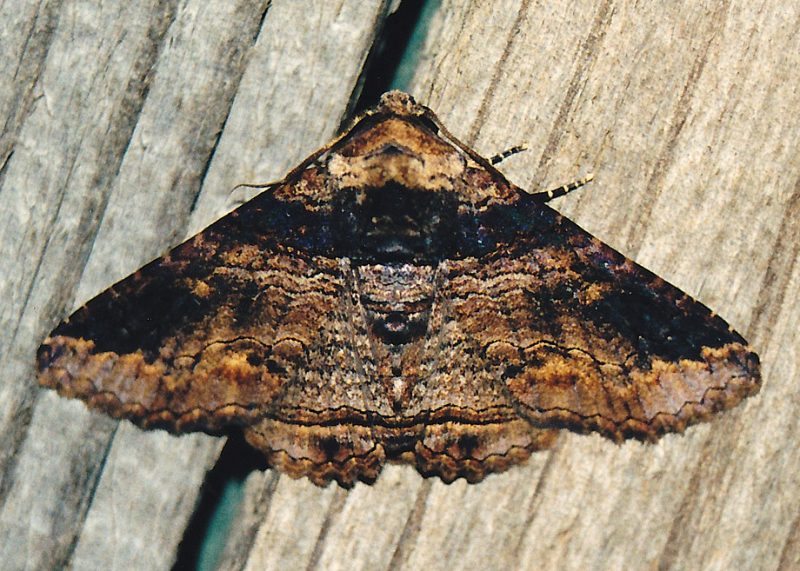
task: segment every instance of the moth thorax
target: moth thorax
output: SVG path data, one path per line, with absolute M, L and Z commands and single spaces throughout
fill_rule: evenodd
M 434 262 L 446 257 L 452 249 L 452 239 L 457 221 L 457 202 L 450 193 L 411 189 L 395 183 L 377 187 L 370 187 L 344 190 L 341 194 L 340 217 L 341 223 L 337 233 L 341 245 L 352 252 L 351 258 L 368 262 L 401 262 L 405 261 Z

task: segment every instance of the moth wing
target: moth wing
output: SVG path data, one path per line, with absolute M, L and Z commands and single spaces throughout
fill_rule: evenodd
M 476 345 L 504 382 L 520 414 L 536 426 L 598 432 L 617 441 L 629 437 L 652 440 L 667 432 L 682 431 L 688 425 L 705 419 L 715 412 L 730 408 L 760 389 L 759 361 L 743 338 L 702 304 L 604 244 L 542 203 L 535 203 L 513 217 L 520 229 L 513 240 L 479 260 L 454 261 L 446 295 L 453 300 L 452 313 L 465 335 L 475 339 Z
M 302 236 L 313 222 L 300 207 L 294 209 L 266 192 L 91 300 L 53 331 L 38 351 L 39 382 L 63 395 L 80 398 L 118 418 L 127 418 L 144 427 L 161 427 L 176 431 L 199 429 L 214 431 L 230 423 L 248 424 L 272 411 L 284 390 L 305 365 L 307 354 L 321 344 L 330 343 L 331 327 L 337 319 L 340 294 L 345 286 L 335 259 L 307 255 L 284 244 L 287 236 Z

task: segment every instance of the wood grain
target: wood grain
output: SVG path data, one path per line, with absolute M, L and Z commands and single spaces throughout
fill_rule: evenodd
M 306 480 L 292 481 L 269 470 L 248 476 L 245 497 L 218 568 L 226 569 L 304 568 L 311 569 L 792 569 L 800 567 L 798 379 L 800 375 L 800 157 L 800 44 L 800 9 L 778 1 L 650 4 L 601 1 L 563 2 L 443 0 L 433 19 L 409 92 L 434 109 L 454 134 L 487 156 L 524 141 L 531 149 L 501 164 L 513 182 L 530 189 L 550 188 L 594 171 L 596 182 L 553 205 L 590 232 L 709 305 L 741 331 L 761 355 L 765 383 L 760 395 L 713 422 L 649 446 L 633 442 L 617 446 L 598 437 L 563 435 L 554 451 L 536 454 L 527 464 L 474 486 L 421 479 L 411 467 L 389 466 L 373 487 L 318 489 Z M 56 1 L 0 5 L 3 82 L 0 98 L 4 126 L 0 132 L 0 436 L 0 558 L 8 569 L 88 568 L 169 569 L 207 469 L 213 464 L 223 441 L 200 435 L 177 438 L 116 423 L 34 386 L 34 349 L 54 324 L 89 297 L 234 206 L 228 191 L 238 182 L 272 180 L 332 135 L 352 97 L 365 59 L 389 7 L 380 1 L 315 5 L 313 13 L 293 2 L 162 2 L 123 7 Z

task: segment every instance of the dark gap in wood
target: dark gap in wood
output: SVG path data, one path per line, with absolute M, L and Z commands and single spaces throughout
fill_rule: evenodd
M 268 467 L 263 455 L 248 445 L 240 431 L 231 434 L 213 468 L 207 473 L 194 511 L 188 523 L 178 549 L 173 571 L 197 570 L 202 546 L 207 541 L 225 489 L 233 482 L 241 482 L 254 470 L 264 470 Z M 224 530 L 226 535 L 229 530 Z
M 397 10 L 387 17 L 382 31 L 378 34 L 367 58 L 361 80 L 362 88 L 357 100 L 353 106 L 350 115 L 358 114 L 375 105 L 382 94 L 392 88 L 398 70 L 408 47 L 413 34 L 417 28 L 427 0 L 403 0 Z

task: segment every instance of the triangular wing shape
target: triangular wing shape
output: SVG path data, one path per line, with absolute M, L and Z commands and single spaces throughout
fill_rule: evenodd
M 327 347 L 340 343 L 351 323 L 342 301 L 349 298 L 346 274 L 335 258 L 310 255 L 299 249 L 306 234 L 314 234 L 313 240 L 326 240 L 320 232 L 308 230 L 320 221 L 301 208 L 277 201 L 269 190 L 90 301 L 51 333 L 39 350 L 40 383 L 70 397 L 78 397 L 116 417 L 127 418 L 144 427 L 160 427 L 176 431 L 195 429 L 215 430 L 230 424 L 247 424 L 268 414 L 290 384 L 298 380 L 309 365 L 324 369 L 331 375 L 359 376 L 353 352 L 342 346 L 344 357 L 334 362 Z
M 706 419 L 711 413 L 734 406 L 760 388 L 759 361 L 742 337 L 702 304 L 609 247 L 545 205 L 531 200 L 513 216 L 519 228 L 515 240 L 480 260 L 453 261 L 447 295 L 456 301 L 452 314 L 483 355 L 495 363 L 521 414 L 536 426 L 598 432 L 617 441 L 629 437 L 652 440 L 667 432 L 681 432 L 687 425 Z

